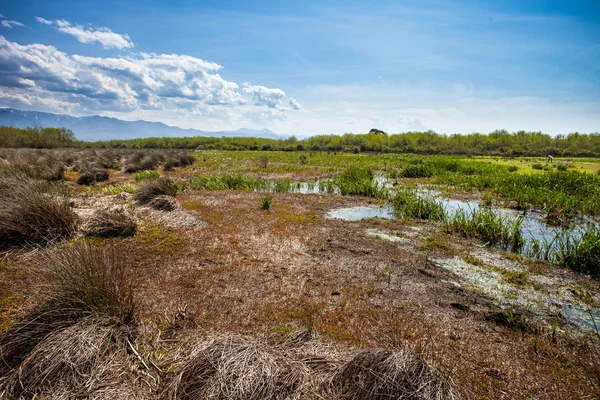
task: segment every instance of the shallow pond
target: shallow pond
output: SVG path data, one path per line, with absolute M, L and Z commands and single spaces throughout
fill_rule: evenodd
M 326 215 L 327 218 L 336 219 L 340 219 L 350 221 L 356 221 L 373 218 L 396 219 L 396 217 L 393 208 L 388 206 L 382 207 L 378 207 L 359 206 L 355 207 L 342 208 L 328 211 Z

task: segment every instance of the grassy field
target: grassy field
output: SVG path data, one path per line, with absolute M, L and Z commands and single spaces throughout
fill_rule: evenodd
M 528 258 L 516 252 L 524 246 L 522 213 L 534 212 L 547 221 L 567 225 L 600 214 L 600 175 L 592 172 L 598 160 L 557 160 L 548 168 L 544 160 L 378 154 L 236 151 L 174 151 L 121 149 L 41 150 L 0 150 L 0 397 L 20 398 L 92 397 L 96 398 L 347 399 L 369 398 L 506 399 L 538 398 L 587 399 L 600 395 L 600 330 L 594 325 L 600 309 L 600 230 L 592 228 L 581 238 L 567 228 L 555 241 L 561 251 L 556 259 Z M 349 221 L 331 218 L 329 211 L 354 207 L 395 210 L 397 218 Z M 437 194 L 419 195 L 426 187 L 445 197 L 475 201 L 485 206 L 472 213 L 448 214 Z M 497 213 L 499 207 L 508 207 L 516 220 Z

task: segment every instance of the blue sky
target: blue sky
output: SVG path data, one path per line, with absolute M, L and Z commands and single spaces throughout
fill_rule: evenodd
M 495 129 L 540 130 L 551 134 L 600 131 L 600 2 L 533 1 L 463 1 L 301 1 L 166 1 L 160 2 L 110 1 L 4 1 L 0 5 L 0 106 L 82 115 L 99 114 L 125 119 L 148 119 L 188 128 L 211 130 L 265 127 L 284 134 L 309 135 L 321 133 L 363 132 L 375 127 L 391 132 L 432 129 L 444 133 L 490 132 Z

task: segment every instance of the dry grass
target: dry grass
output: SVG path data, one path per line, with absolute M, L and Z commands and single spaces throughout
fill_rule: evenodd
M 228 336 L 212 340 L 195 354 L 173 381 L 170 394 L 171 398 L 184 400 L 199 399 L 225 400 L 232 399 L 246 400 L 279 399 L 292 399 L 306 378 L 307 372 L 300 363 L 295 363 L 283 354 L 271 347 L 257 340 L 246 337 Z
M 32 350 L 9 375 L 2 380 L 1 385 L 7 394 L 14 397 L 21 396 L 29 397 L 39 395 L 53 397 L 59 393 L 68 393 L 81 396 L 86 394 L 86 387 L 97 385 L 94 378 L 103 375 L 107 369 L 112 368 L 116 358 L 126 359 L 126 351 L 128 332 L 113 322 L 91 320 L 86 318 L 70 326 L 60 330 L 54 330 L 35 346 Z
M 174 197 L 166 195 L 159 195 L 150 200 L 147 204 L 150 207 L 156 210 L 163 211 L 173 211 L 177 209 L 179 205 Z
M 122 208 L 113 208 L 107 207 L 102 209 L 96 210 L 89 220 L 87 222 L 86 227 L 88 235 L 100 237 L 124 237 L 133 236 L 137 230 L 137 224 L 134 218 L 130 215 Z
M 76 229 L 77 218 L 69 204 L 69 199 L 65 191 L 58 187 L 29 179 L 21 174 L 9 173 L 2 173 L 0 177 L 0 247 L 4 248 L 19 244 L 47 244 L 72 235 Z
M 61 392 L 64 398 L 86 397 L 101 383 L 96 376 L 111 373 L 114 357 L 118 357 L 121 364 L 126 363 L 126 343 L 133 330 L 133 302 L 130 287 L 125 280 L 123 265 L 108 251 L 93 248 L 85 242 L 80 242 L 61 249 L 54 249 L 42 254 L 38 265 L 32 268 L 40 277 L 41 286 L 39 290 L 40 304 L 25 320 L 6 331 L 0 338 L 0 392 L 12 397 L 48 396 L 54 398 Z
M 457 391 L 421 358 L 413 352 L 407 349 L 392 352 L 387 350 L 379 349 L 367 349 L 362 351 L 336 371 L 330 381 L 330 391 L 332 398 L 348 400 L 378 400 L 393 399 L 436 400 L 447 400 L 461 398 Z
M 147 204 L 159 196 L 175 196 L 177 192 L 177 188 L 171 180 L 167 178 L 160 178 L 153 180 L 144 180 L 139 186 L 134 195 L 134 199 L 141 204 Z

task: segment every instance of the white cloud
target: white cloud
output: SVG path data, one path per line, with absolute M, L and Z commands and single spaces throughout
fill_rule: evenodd
M 285 92 L 283 90 L 275 88 L 269 88 L 262 86 L 254 86 L 246 82 L 243 91 L 252 95 L 253 101 L 256 106 L 266 106 L 270 108 L 275 108 L 281 104 L 281 99 L 285 96 Z
M 411 131 L 426 131 L 425 127 L 420 119 L 413 117 L 406 117 L 402 116 L 398 118 L 397 122 L 400 126 L 398 131 L 402 132 Z
M 289 104 L 292 109 L 299 111 L 303 111 L 304 109 L 301 104 L 297 102 L 298 101 L 293 98 L 290 98 L 289 100 Z
M 52 25 L 53 23 L 53 21 L 42 18 L 43 17 L 36 16 L 35 19 L 39 22 L 48 25 Z
M 87 44 L 97 42 L 101 44 L 103 48 L 108 49 L 113 48 L 120 49 L 131 48 L 135 46 L 127 34 L 121 34 L 113 32 L 108 28 L 104 27 L 87 29 L 80 25 L 72 25 L 69 21 L 63 20 L 58 20 L 52 21 L 36 16 L 36 20 L 41 23 L 48 25 L 56 25 L 58 30 L 64 33 L 74 36 L 79 42 Z
M 190 108 L 195 103 L 211 105 L 231 106 L 245 103 L 236 83 L 224 79 L 215 72 L 221 69 L 220 65 L 189 56 L 169 54 L 165 55 L 147 54 L 132 55 L 124 58 L 104 58 L 69 55 L 51 46 L 36 44 L 22 46 L 14 42 L 10 42 L 0 35 L 0 87 L 19 88 L 22 92 L 46 97 L 50 96 L 62 101 L 84 103 L 90 108 L 102 110 L 148 108 L 157 109 L 167 105 L 174 105 L 182 100 L 188 100 L 187 104 Z
M 21 27 L 25 26 L 24 24 L 18 21 L 12 20 L 7 19 L 4 15 L 0 14 L 0 24 L 5 27 L 8 28 L 14 28 L 12 27 L 17 26 Z

